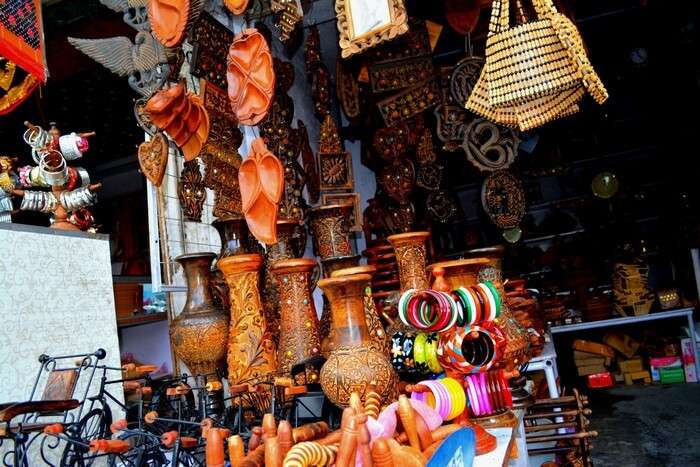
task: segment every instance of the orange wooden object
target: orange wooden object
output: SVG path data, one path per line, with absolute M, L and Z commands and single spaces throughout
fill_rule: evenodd
M 254 450 L 250 451 L 247 456 L 243 459 L 239 465 L 239 467 L 263 467 L 264 463 L 265 448 L 264 445 L 258 445 Z
M 155 423 L 155 422 L 158 417 L 158 413 L 155 411 L 150 411 L 144 415 L 144 420 L 147 424 L 151 424 Z
M 329 433 L 329 428 L 326 422 L 313 422 L 296 428 L 292 431 L 294 442 L 298 443 L 306 441 L 311 441 L 325 436 Z
M 225 462 L 224 441 L 228 432 L 228 430 L 217 428 L 209 428 L 207 434 L 207 439 L 205 453 L 206 467 L 224 467 Z
M 277 427 L 274 415 L 270 413 L 266 413 L 263 417 L 262 424 L 263 434 L 263 438 L 262 436 L 263 441 L 272 437 L 276 436 L 277 432 Z
M 126 429 L 128 425 L 128 423 L 126 419 L 118 419 L 110 425 L 110 429 L 111 433 L 115 433 L 122 430 Z
M 90 446 L 89 448 L 90 452 L 95 452 L 122 454 L 130 449 L 130 443 L 126 441 L 122 440 L 116 440 L 98 439 L 90 441 Z
M 242 204 L 242 209 L 248 226 L 252 234 L 260 241 L 267 244 L 274 244 L 277 240 L 276 226 L 278 206 L 284 188 L 284 169 L 278 158 L 270 152 L 261 137 L 252 142 L 248 157 L 241 165 L 238 173 Z
M 244 445 L 242 438 L 238 435 L 234 435 L 227 439 L 228 450 L 231 467 L 238 467 L 242 461 L 245 456 L 245 452 Z
M 343 429 L 341 439 L 336 458 L 336 467 L 354 467 L 357 452 L 358 440 L 357 422 L 354 416 L 352 417 Z
M 421 446 L 416 426 L 416 414 L 411 406 L 408 398 L 403 394 L 399 396 L 398 405 L 398 414 L 410 445 L 414 448 L 420 450 Z
M 260 444 L 262 440 L 263 431 L 262 427 L 257 426 L 252 428 L 252 433 L 249 442 L 248 446 L 249 454 L 257 448 Z
M 62 424 L 58 423 L 54 424 L 51 424 L 46 426 L 43 431 L 45 434 L 56 435 L 60 434 L 64 432 L 64 428 Z
M 224 4 L 230 11 L 236 15 L 240 15 L 245 12 L 249 4 L 249 0 L 224 0 Z
M 394 464 L 390 448 L 385 438 L 380 438 L 375 440 L 372 447 L 371 453 L 374 467 L 394 467 Z
M 189 17 L 190 4 L 190 0 L 150 0 L 147 2 L 148 8 L 148 15 L 153 33 L 160 42 L 166 47 L 171 48 L 180 44 L 184 38 Z
M 235 37 L 229 49 L 227 68 L 228 95 L 233 110 L 240 123 L 247 125 L 257 125 L 267 114 L 274 96 L 275 78 L 272 56 L 268 45 L 262 34 L 255 29 L 250 28 L 243 31 Z
M 265 467 L 282 467 L 282 463 L 283 459 L 281 456 L 281 452 L 279 440 L 277 436 L 273 436 L 265 439 Z
M 279 422 L 277 430 L 277 435 L 279 444 L 280 454 L 281 459 L 284 459 L 286 455 L 293 445 L 294 443 L 292 432 L 292 426 L 287 420 L 283 420 Z

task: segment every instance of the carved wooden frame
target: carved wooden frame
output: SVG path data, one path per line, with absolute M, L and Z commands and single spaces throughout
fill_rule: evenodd
M 319 160 L 320 186 L 321 191 L 332 190 L 354 190 L 354 181 L 352 163 L 352 157 L 350 152 L 346 151 L 345 152 L 335 153 L 318 153 Z M 335 159 L 342 159 L 345 168 L 346 176 L 342 181 L 338 183 L 332 182 L 329 177 L 327 161 Z
M 358 232 L 362 230 L 362 213 L 360 210 L 360 198 L 358 193 L 324 193 L 321 197 L 321 205 L 348 204 L 352 204 L 354 219 L 350 223 L 350 231 Z
M 387 25 L 356 37 L 353 30 L 352 12 L 350 6 L 352 0 L 335 0 L 335 8 L 339 33 L 339 43 L 341 50 L 341 57 L 346 58 L 356 54 L 364 52 L 368 48 L 375 46 L 382 42 L 390 40 L 408 31 L 408 17 L 403 0 L 375 0 L 378 1 L 386 1 L 389 5 L 390 20 Z

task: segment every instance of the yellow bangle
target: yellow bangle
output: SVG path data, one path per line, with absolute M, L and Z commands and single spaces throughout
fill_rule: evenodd
M 452 409 L 446 420 L 452 420 L 461 414 L 466 408 L 466 396 L 463 388 L 458 381 L 449 377 L 438 380 L 446 389 L 450 395 L 452 404 Z

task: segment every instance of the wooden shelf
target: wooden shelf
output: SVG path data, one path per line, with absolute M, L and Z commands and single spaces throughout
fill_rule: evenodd
M 117 322 L 118 328 L 124 328 L 136 326 L 156 322 L 163 321 L 167 320 L 167 313 L 161 312 L 162 313 L 144 314 L 136 315 L 126 318 L 119 319 Z

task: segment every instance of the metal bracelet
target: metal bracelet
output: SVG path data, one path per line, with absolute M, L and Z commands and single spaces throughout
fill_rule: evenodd
M 77 172 L 79 176 L 81 181 L 80 186 L 83 187 L 87 187 L 91 182 L 89 174 L 85 168 L 81 167 L 74 167 Z
M 54 212 L 58 202 L 55 196 L 52 192 L 44 192 L 43 195 L 44 206 L 42 207 L 41 212 L 50 213 Z
M 78 159 L 84 156 L 78 147 L 78 142 L 80 139 L 80 137 L 74 133 L 66 135 L 59 136 L 59 147 L 61 152 L 66 160 L 70 161 Z
M 48 151 L 42 158 L 39 165 L 40 172 L 44 180 L 51 186 L 60 186 L 65 185 L 68 177 L 68 171 L 66 159 L 64 158 L 62 154 L 57 151 Z M 60 157 L 60 161 L 57 166 L 49 166 L 49 156 L 56 158 Z

